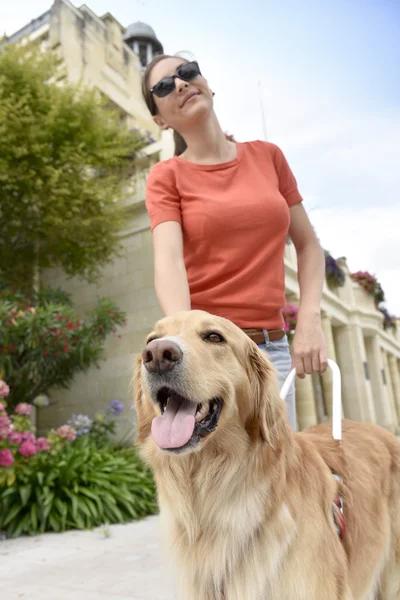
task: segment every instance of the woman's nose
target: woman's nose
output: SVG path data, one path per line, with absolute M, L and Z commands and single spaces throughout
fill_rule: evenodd
M 177 92 L 180 93 L 184 92 L 188 87 L 189 86 L 188 82 L 186 82 L 182 80 L 177 77 L 175 80 L 175 87 Z

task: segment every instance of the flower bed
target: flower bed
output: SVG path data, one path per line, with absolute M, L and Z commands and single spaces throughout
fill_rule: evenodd
M 9 538 L 24 534 L 36 534 L 48 531 L 60 532 L 69 529 L 88 529 L 107 523 L 125 523 L 157 512 L 155 485 L 150 472 L 144 467 L 133 448 L 124 449 L 112 447 L 110 436 L 114 431 L 115 418 L 124 408 L 120 401 L 112 401 L 104 413 L 98 413 L 94 419 L 81 415 L 73 416 L 67 424 L 49 432 L 46 437 L 36 437 L 29 418 L 31 406 L 25 403 L 18 404 L 12 413 L 8 414 L 5 399 L 9 392 L 8 384 L 0 381 L 0 502 L 0 528 Z

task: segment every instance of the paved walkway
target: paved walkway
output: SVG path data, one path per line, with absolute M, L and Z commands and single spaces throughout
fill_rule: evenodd
M 175 600 L 169 575 L 163 561 L 160 547 L 159 522 L 158 517 L 153 517 L 128 525 L 118 525 L 97 529 L 92 532 L 73 531 L 61 534 L 45 534 L 37 537 L 0 541 L 0 595 L 2 600 Z

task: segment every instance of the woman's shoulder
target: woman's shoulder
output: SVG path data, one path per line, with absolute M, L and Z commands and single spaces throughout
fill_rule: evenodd
M 280 148 L 274 143 L 257 139 L 249 141 L 242 142 L 244 149 L 250 152 L 254 152 L 259 153 L 268 154 L 272 156 L 275 156 L 277 152 L 280 152 Z
M 166 174 L 170 173 L 174 170 L 175 162 L 176 164 L 175 157 L 167 159 L 156 162 L 149 170 L 149 175 L 152 174 L 158 174 L 156 175 L 162 174 Z
M 163 181 L 164 183 L 168 183 L 175 184 L 175 170 L 176 162 L 173 158 L 160 161 L 154 164 L 150 169 L 147 176 L 147 184 L 148 186 L 156 182 Z

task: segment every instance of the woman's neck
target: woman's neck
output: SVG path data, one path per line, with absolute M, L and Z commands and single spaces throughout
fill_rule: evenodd
M 187 145 L 187 149 L 181 156 L 182 159 L 201 164 L 217 164 L 230 161 L 236 158 L 237 152 L 236 144 L 227 140 L 222 130 L 214 112 L 212 117 L 193 126 L 187 132 L 183 132 L 183 136 Z

